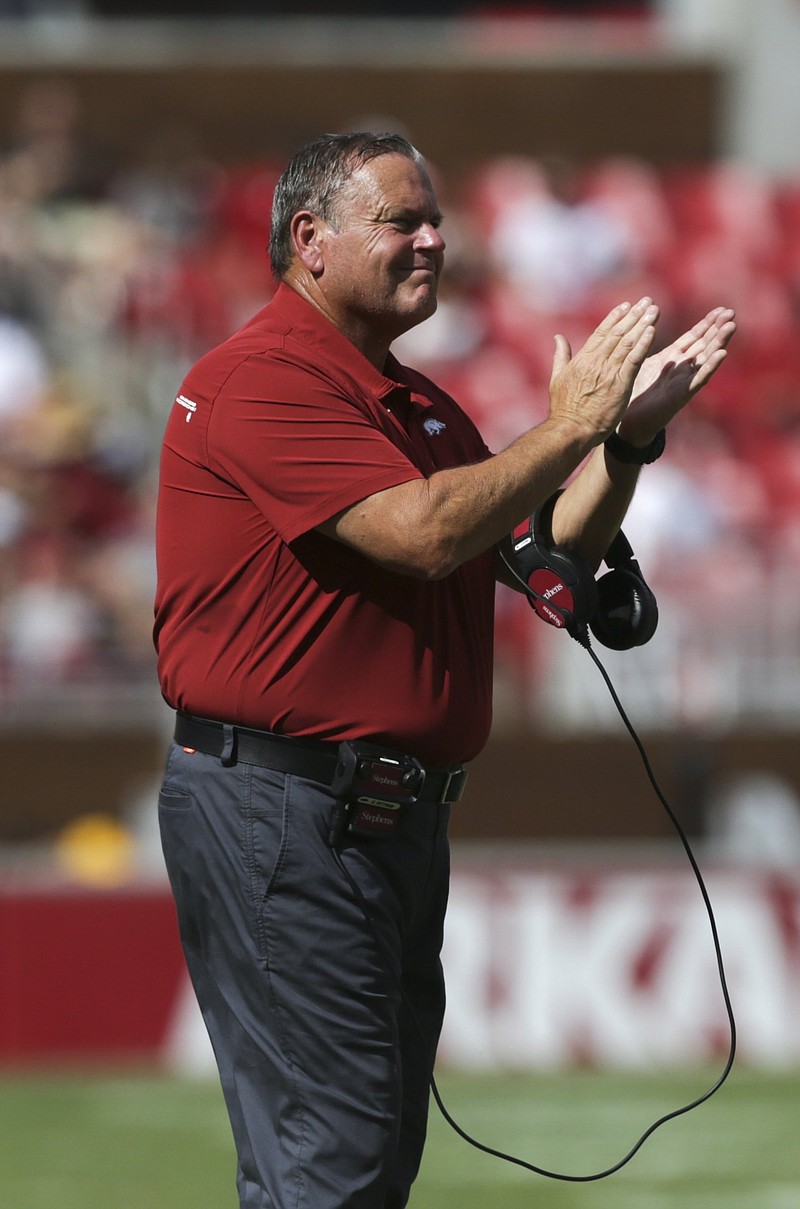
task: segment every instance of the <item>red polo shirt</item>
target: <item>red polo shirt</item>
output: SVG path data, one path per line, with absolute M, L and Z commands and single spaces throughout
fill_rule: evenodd
M 364 737 L 399 748 L 439 767 L 475 756 L 488 737 L 491 713 L 494 559 L 491 551 L 463 565 L 444 580 L 429 582 L 390 572 L 315 530 L 319 523 L 373 493 L 442 469 L 480 461 L 489 454 L 475 427 L 449 396 L 390 356 L 385 377 L 332 324 L 288 287 L 281 286 L 272 302 L 226 342 L 203 357 L 189 373 L 171 410 L 162 451 L 157 532 L 158 576 L 155 633 L 161 689 L 169 704 L 195 714 L 267 730 L 330 741 Z

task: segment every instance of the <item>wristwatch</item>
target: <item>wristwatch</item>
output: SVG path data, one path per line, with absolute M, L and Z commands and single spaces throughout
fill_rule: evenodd
M 643 465 L 652 463 L 660 457 L 664 451 L 666 442 L 666 430 L 662 428 L 648 445 L 643 447 L 638 447 L 625 440 L 615 433 L 608 437 L 604 443 L 609 452 L 620 462 L 631 465 Z

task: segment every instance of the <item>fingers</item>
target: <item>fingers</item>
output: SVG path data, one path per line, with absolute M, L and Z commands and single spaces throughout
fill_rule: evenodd
M 731 308 L 716 307 L 688 331 L 674 341 L 670 349 L 684 357 L 693 359 L 713 351 L 717 348 L 727 346 L 737 327 L 734 321 L 735 313 Z
M 621 303 L 611 311 L 590 336 L 575 356 L 575 361 L 580 364 L 604 364 L 609 371 L 632 383 L 633 378 L 649 352 L 655 336 L 655 324 L 659 315 L 659 308 L 646 296 L 633 305 L 627 302 Z
M 716 307 L 677 343 L 683 344 L 681 359 L 696 371 L 692 377 L 689 389 L 692 396 L 702 387 L 718 369 L 727 356 L 727 347 L 736 330 L 735 313 L 731 308 Z
M 626 354 L 626 359 L 630 364 L 631 368 L 638 370 L 647 356 L 655 338 L 655 324 L 659 315 L 658 308 L 652 303 L 642 313 L 633 327 L 621 336 L 617 347 L 619 352 Z
M 611 326 L 604 334 L 600 349 L 610 363 L 616 363 L 624 377 L 629 377 L 635 373 L 642 364 L 649 352 L 655 337 L 655 324 L 659 315 L 659 309 L 649 297 L 644 297 L 628 309 Z
M 700 362 L 696 361 L 693 363 L 698 366 L 697 371 L 692 379 L 690 389 L 692 394 L 699 390 L 717 370 L 727 356 L 727 349 L 721 348 L 716 350 Z
M 685 355 L 695 369 L 707 371 L 693 379 L 692 390 L 698 389 L 716 370 L 725 358 L 727 347 L 736 330 L 736 325 L 732 318 L 733 312 L 725 309 L 717 318 L 701 338 L 688 348 Z
M 727 347 L 736 330 L 734 312 L 730 308 L 716 307 L 711 310 L 688 331 L 676 339 L 672 344 L 646 359 L 642 369 L 638 372 L 631 395 L 635 415 L 642 418 L 642 425 L 646 421 L 645 432 L 652 432 L 670 421 L 722 365 L 727 355 Z
M 648 295 L 632 305 L 626 301 L 613 308 L 588 339 L 583 347 L 592 353 L 601 347 L 607 356 L 620 342 L 632 339 L 633 344 L 637 343 L 643 329 L 657 322 L 659 309 Z
M 725 310 L 718 318 L 706 334 L 705 339 L 706 348 L 702 351 L 709 353 L 726 347 L 735 333 L 736 329 L 733 310 Z
M 632 306 L 626 302 L 613 309 L 606 318 L 595 330 L 575 356 L 574 361 L 582 366 L 587 365 L 605 366 L 607 371 L 631 383 L 649 352 L 655 336 L 655 324 L 659 315 L 659 309 L 648 296 Z
M 554 380 L 563 370 L 570 360 L 572 355 L 570 345 L 566 337 L 561 334 L 556 334 L 554 338 L 556 347 L 554 352 L 550 382 L 551 380 L 551 385 Z

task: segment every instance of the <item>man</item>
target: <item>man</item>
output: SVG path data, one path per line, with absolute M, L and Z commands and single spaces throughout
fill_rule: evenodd
M 399 136 L 325 136 L 297 152 L 276 188 L 269 251 L 279 287 L 272 303 L 187 375 L 167 425 L 162 459 L 158 527 L 159 580 L 155 632 L 162 690 L 179 715 L 160 802 L 163 842 L 189 968 L 214 1046 L 238 1152 L 241 1209 L 397 1209 L 406 1204 L 424 1144 L 429 1084 L 444 1006 L 439 955 L 447 890 L 447 816 L 463 785 L 463 765 L 481 750 L 490 728 L 492 630 L 496 544 L 581 468 L 552 511 L 553 537 L 598 565 L 625 513 L 640 469 L 664 426 L 721 363 L 734 328 L 731 312 L 719 307 L 667 351 L 648 359 L 658 312 L 649 298 L 616 307 L 574 358 L 564 337 L 556 336 L 549 419 L 494 456 L 451 398 L 391 356 L 392 340 L 433 313 L 445 247 L 434 189 L 419 153 Z M 603 443 L 620 426 L 616 454 Z

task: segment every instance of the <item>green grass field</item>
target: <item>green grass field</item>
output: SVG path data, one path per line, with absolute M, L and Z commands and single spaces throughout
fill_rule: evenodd
M 235 1209 L 232 1148 L 220 1095 L 215 1083 L 144 1075 L 0 1075 L 0 1204 L 19 1209 Z M 714 1209 L 800 1209 L 800 1159 L 797 1143 L 800 1120 L 800 1072 L 770 1075 L 736 1069 L 724 1089 L 707 1104 L 659 1129 L 622 1173 L 596 1183 L 566 1183 L 545 1179 L 477 1152 L 456 1136 L 433 1106 L 428 1150 L 411 1203 L 412 1209 Z M 439 1084 L 448 1108 L 462 1126 L 481 1141 L 550 1168 L 583 1174 L 612 1165 L 624 1154 L 652 1120 L 703 1092 L 715 1076 L 704 1073 L 626 1076 L 601 1072 L 538 1077 L 442 1075 Z

